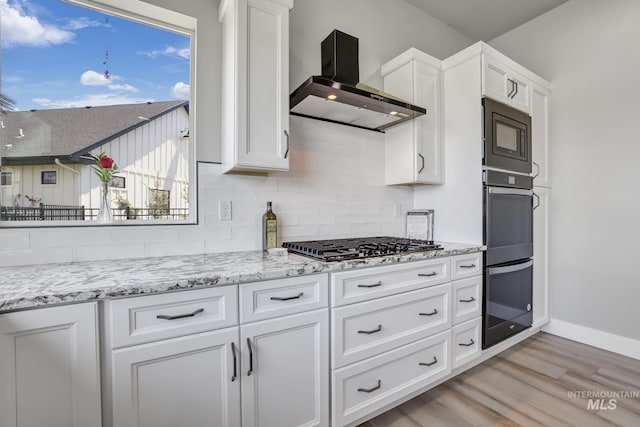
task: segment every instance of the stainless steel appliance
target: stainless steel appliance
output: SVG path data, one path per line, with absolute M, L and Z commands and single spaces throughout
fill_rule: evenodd
M 531 177 L 517 174 L 490 170 L 484 170 L 484 241 L 487 249 L 484 255 L 483 347 L 487 348 L 527 328 L 532 325 L 533 241 L 533 214 L 534 204 L 533 181 Z
M 359 82 L 358 39 L 335 29 L 321 44 L 321 60 L 322 68 L 320 76 L 312 76 L 290 94 L 290 114 L 382 132 L 386 129 L 425 114 L 427 109 L 417 106 Z
M 338 261 L 379 256 L 425 251 L 440 250 L 442 246 L 430 241 L 383 236 L 384 237 L 371 237 L 291 242 L 283 242 L 282 246 L 290 252 L 296 253 L 325 261 Z
M 532 168 L 532 153 L 531 118 L 528 114 L 501 103 L 488 98 L 483 98 L 484 122 L 484 150 L 483 163 L 485 167 L 496 168 L 530 175 Z

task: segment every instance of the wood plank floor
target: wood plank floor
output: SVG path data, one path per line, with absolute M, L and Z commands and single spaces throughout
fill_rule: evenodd
M 359 426 L 361 427 L 504 426 L 579 426 L 583 427 L 612 426 L 640 427 L 640 361 L 541 332 L 447 382 Z M 604 397 L 601 408 L 589 407 L 590 396 L 594 402 L 599 397 Z M 598 392 L 595 397 L 589 392 Z

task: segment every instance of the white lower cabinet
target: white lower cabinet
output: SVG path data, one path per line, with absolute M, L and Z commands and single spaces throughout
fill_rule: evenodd
M 449 374 L 451 369 L 449 363 L 450 333 L 447 331 L 412 343 L 333 372 L 332 396 L 333 400 L 333 426 L 351 425 L 376 410 L 393 403 L 403 396 L 420 389 Z
M 113 425 L 120 427 L 173 427 L 177 426 L 204 427 L 213 426 L 228 427 L 240 425 L 240 390 L 238 342 L 238 327 L 202 333 L 115 350 L 112 357 L 113 374 L 112 379 Z
M 84 303 L 60 307 L 44 308 L 0 315 L 0 427 L 101 427 L 101 403 L 97 324 L 97 303 Z
M 240 326 L 242 350 L 242 427 L 274 426 L 283 427 L 310 426 L 329 426 L 329 417 L 328 308 L 311 312 L 287 316 Z
M 452 370 L 481 356 L 482 254 L 477 252 L 448 257 L 340 272 L 330 274 L 331 291 L 332 345 L 332 423 L 333 427 L 354 426 L 406 399 L 414 393 L 425 391 L 450 374 Z

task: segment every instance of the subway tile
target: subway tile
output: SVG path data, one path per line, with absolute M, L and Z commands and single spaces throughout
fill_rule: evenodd
M 144 256 L 149 257 L 155 257 L 179 255 L 195 255 L 204 253 L 205 243 L 204 239 L 201 240 L 175 243 L 167 244 L 169 243 L 145 243 L 144 248 Z
M 175 226 L 173 227 L 161 227 L 156 226 L 152 227 L 130 229 L 130 227 L 122 229 L 115 229 L 110 232 L 111 238 L 110 243 L 114 245 L 118 245 L 135 244 L 141 242 L 153 243 L 168 242 L 176 242 L 178 239 L 179 228 Z M 191 227 L 189 226 L 179 226 L 182 227 Z
M 62 263 L 73 261 L 72 252 L 72 247 L 59 247 L 57 248 L 41 248 L 19 249 L 0 250 L 0 266 L 4 267 L 9 266 L 13 266 L 37 264 Z
M 145 257 L 144 245 L 140 243 L 135 244 L 103 245 L 76 247 L 72 247 L 72 257 L 74 262 L 104 260 L 111 260 L 137 258 L 141 258 Z
M 0 230 L 0 250 L 15 249 L 28 249 L 30 240 L 30 234 L 28 230 L 6 230 Z
M 83 246 L 108 245 L 110 241 L 110 227 L 88 227 L 84 228 L 74 228 L 76 229 L 61 228 L 37 230 L 31 230 L 30 235 L 30 248 L 37 248 L 77 247 Z

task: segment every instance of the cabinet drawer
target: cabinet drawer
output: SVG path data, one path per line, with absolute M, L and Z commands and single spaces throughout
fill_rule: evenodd
M 231 285 L 208 289 L 192 290 L 147 296 L 106 301 L 106 312 L 110 329 L 111 348 L 116 348 L 196 333 L 236 325 L 238 321 L 237 298 L 237 286 Z
M 340 306 L 363 301 L 448 282 L 450 277 L 449 270 L 449 257 L 429 260 L 391 265 L 382 267 L 375 267 L 363 270 L 355 270 L 330 274 L 331 286 L 331 300 L 332 306 Z
M 455 325 L 481 315 L 482 305 L 482 276 L 477 276 L 470 278 L 452 282 L 452 323 Z
M 240 285 L 240 319 L 241 323 L 256 321 L 321 308 L 328 307 L 328 274 L 318 274 L 320 275 L 302 276 L 278 280 L 250 283 Z
M 333 426 L 341 426 L 359 420 L 376 410 L 394 402 L 411 393 L 425 387 L 450 373 L 449 356 L 449 346 L 450 332 L 446 331 L 428 338 L 420 340 L 381 355 L 333 372 L 332 390 Z
M 452 368 L 454 369 L 472 360 L 481 355 L 481 333 L 482 319 L 479 317 L 461 324 L 454 326 L 451 331 L 452 335 L 452 356 L 453 354 Z
M 445 284 L 339 308 L 334 309 L 332 313 L 332 334 L 333 338 L 332 367 L 337 368 L 367 358 L 441 331 L 451 327 L 450 305 L 450 283 Z
M 474 253 L 459 255 L 451 257 L 452 280 L 456 280 L 482 274 L 482 252 L 476 252 Z

